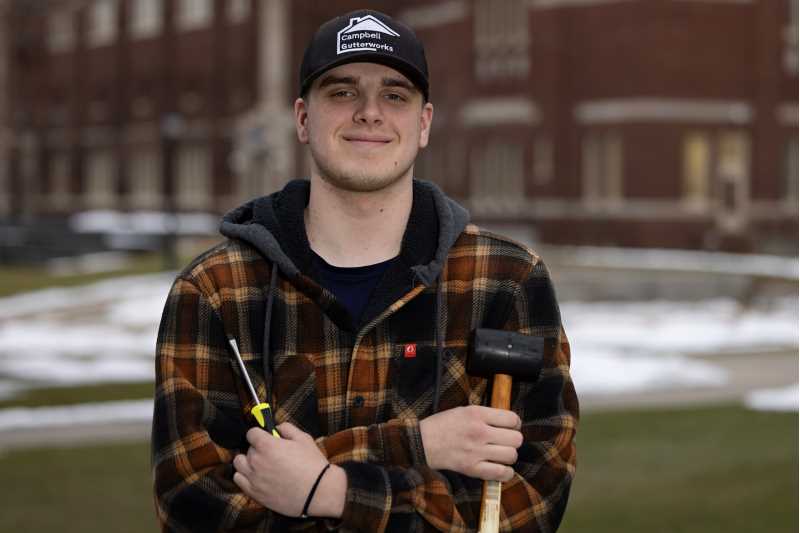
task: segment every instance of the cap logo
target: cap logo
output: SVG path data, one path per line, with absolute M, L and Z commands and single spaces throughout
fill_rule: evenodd
M 398 33 L 372 15 L 351 18 L 348 25 L 337 33 L 337 55 L 350 52 L 363 51 L 375 51 L 394 52 L 394 47 L 390 44 L 382 41 L 384 35 L 399 37 Z

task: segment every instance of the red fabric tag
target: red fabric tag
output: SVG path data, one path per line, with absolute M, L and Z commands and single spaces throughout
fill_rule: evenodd
M 412 358 L 416 357 L 417 347 L 416 343 L 410 343 L 405 345 L 404 352 L 404 357 L 407 358 Z

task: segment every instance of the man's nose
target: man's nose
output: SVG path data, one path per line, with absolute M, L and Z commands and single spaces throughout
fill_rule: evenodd
M 364 96 L 359 100 L 359 104 L 354 114 L 354 121 L 359 123 L 368 124 L 378 124 L 382 123 L 382 113 L 377 96 Z

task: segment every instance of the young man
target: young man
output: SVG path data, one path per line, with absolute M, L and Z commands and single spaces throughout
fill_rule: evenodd
M 300 72 L 300 96 L 294 105 L 298 141 L 308 145 L 312 158 L 311 180 L 290 182 L 282 191 L 254 200 L 226 215 L 220 230 L 229 239 L 198 258 L 177 277 L 164 309 L 157 350 L 157 385 L 152 443 L 157 511 L 164 531 L 279 531 L 338 528 L 342 531 L 470 531 L 476 528 L 483 480 L 503 480 L 501 531 L 555 531 L 562 517 L 574 471 L 574 440 L 579 407 L 569 374 L 569 349 L 546 268 L 532 250 L 468 224 L 468 213 L 430 183 L 412 179 L 417 151 L 427 145 L 434 110 L 428 99 L 428 71 L 422 46 L 409 28 L 381 13 L 362 10 L 331 20 L 317 31 L 306 52 Z M 545 338 L 544 367 L 537 383 L 515 383 L 511 412 L 485 406 L 487 380 L 465 373 L 470 332 L 479 327 L 509 330 Z M 256 426 L 249 411 L 255 404 L 245 378 L 252 380 L 259 401 L 271 403 L 280 438 Z M 237 364 L 229 339 L 236 340 L 246 371 Z

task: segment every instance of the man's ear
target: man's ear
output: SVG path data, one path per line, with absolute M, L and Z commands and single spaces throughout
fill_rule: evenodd
M 419 143 L 419 148 L 425 148 L 429 141 L 430 130 L 433 117 L 434 108 L 432 103 L 426 102 L 423 106 L 420 117 L 420 126 L 421 124 Z
M 303 98 L 297 98 L 294 103 L 294 113 L 295 123 L 298 139 L 300 143 L 305 144 L 309 143 L 308 124 L 308 119 L 307 104 Z

